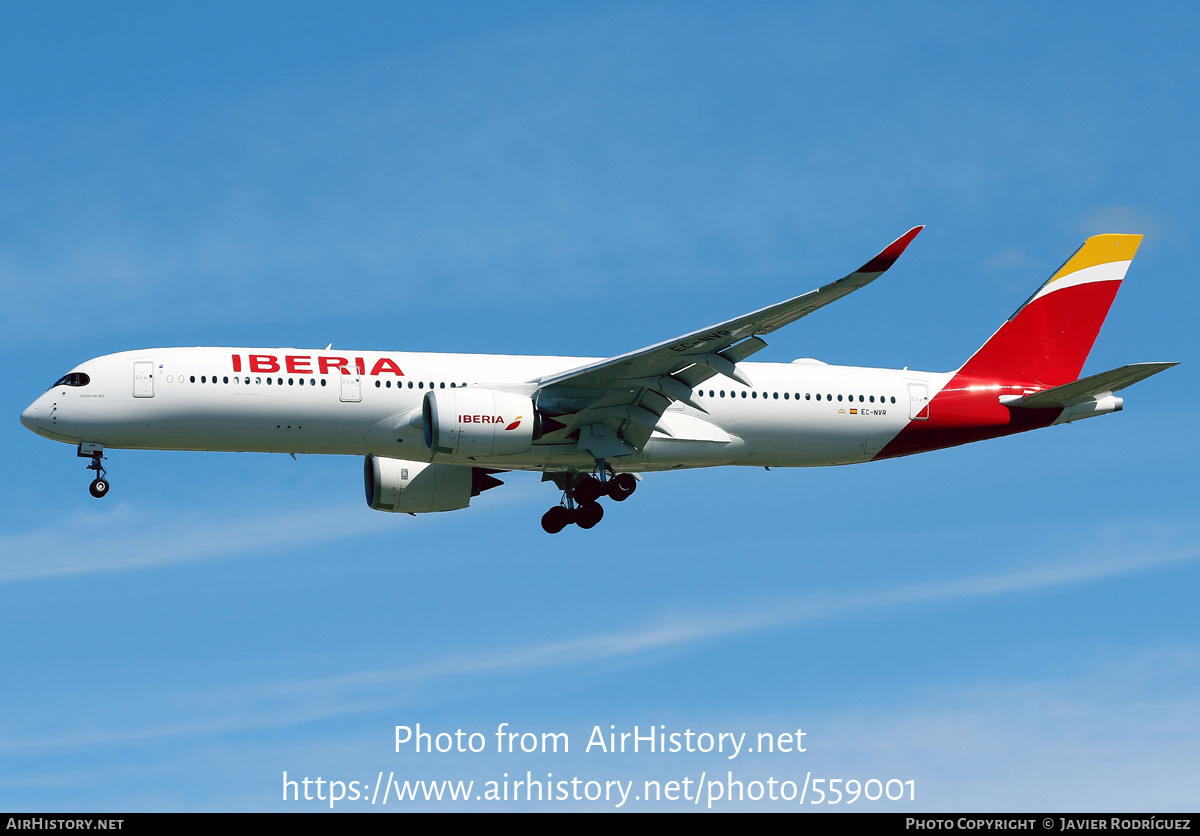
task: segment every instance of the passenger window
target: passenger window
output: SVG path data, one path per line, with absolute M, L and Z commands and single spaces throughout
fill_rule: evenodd
M 418 383 L 418 388 L 424 389 L 424 383 L 423 381 Z
M 747 392 L 743 390 L 741 393 L 741 396 L 743 399 L 747 397 Z
M 805 399 L 806 401 L 811 400 L 811 396 L 810 392 L 805 394 Z M 819 400 L 819 396 L 818 394 L 818 398 Z
M 375 381 L 375 386 L 376 388 L 380 388 L 381 386 L 381 382 L 378 380 Z
M 445 387 L 445 383 L 443 382 L 441 382 L 439 388 L 444 389 Z
M 752 391 L 754 392 L 751 392 L 751 397 L 756 399 L 758 396 L 756 391 Z
M 320 382 L 320 384 L 322 387 L 326 386 L 326 379 L 324 378 L 322 378 Z
M 789 399 L 789 393 L 784 392 L 784 398 L 785 400 Z
M 227 384 L 229 383 L 229 379 L 227 376 L 223 376 L 222 381 L 223 379 L 223 383 Z
M 774 399 L 778 399 L 779 398 L 779 394 L 780 393 L 776 392 L 772 394 Z
M 838 402 L 842 402 L 843 401 L 843 397 L 840 393 L 837 397 Z
M 822 397 L 820 393 L 819 392 L 816 396 L 816 400 L 819 401 L 823 400 L 822 399 Z

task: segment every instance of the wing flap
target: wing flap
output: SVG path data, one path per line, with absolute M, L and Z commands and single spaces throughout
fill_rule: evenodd
M 662 417 L 656 428 L 656 432 L 661 434 L 661 440 L 713 442 L 727 444 L 733 441 L 733 437 L 717 425 L 698 417 L 678 412 L 669 412 Z

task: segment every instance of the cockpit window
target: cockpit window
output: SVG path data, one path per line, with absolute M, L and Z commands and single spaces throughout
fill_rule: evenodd
M 78 372 L 74 372 L 64 376 L 54 383 L 51 388 L 62 386 L 82 387 L 90 384 L 90 377 L 86 373 Z

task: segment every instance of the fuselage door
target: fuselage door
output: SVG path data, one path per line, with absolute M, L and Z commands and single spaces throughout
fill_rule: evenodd
M 929 416 L 929 398 L 927 385 L 922 383 L 909 383 L 908 385 L 910 396 L 910 408 L 909 417 L 913 420 L 928 420 Z
M 154 396 L 154 363 L 149 361 L 138 361 L 133 363 L 133 397 L 138 398 L 150 398 Z
M 357 375 L 343 374 L 340 375 L 340 400 L 343 402 L 361 402 L 361 376 Z

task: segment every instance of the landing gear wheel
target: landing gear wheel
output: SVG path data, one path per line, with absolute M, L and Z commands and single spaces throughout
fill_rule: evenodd
M 541 522 L 542 527 L 547 533 L 554 534 L 561 532 L 572 520 L 570 511 L 562 506 L 554 506 L 543 515 Z
M 622 473 L 607 482 L 607 488 L 608 495 L 612 500 L 620 502 L 628 498 L 635 490 L 637 486 L 636 478 L 632 474 L 626 473 Z
M 576 502 L 582 504 L 592 503 L 604 493 L 605 487 L 597 478 L 590 476 L 581 481 L 575 488 L 573 495 Z
M 106 472 L 103 466 L 104 457 L 102 447 L 98 444 L 88 443 L 86 449 L 84 444 L 80 443 L 77 454 L 81 457 L 91 458 L 87 469 L 95 473 L 96 477 L 89 486 L 89 491 L 94 498 L 101 498 L 108 493 L 110 485 L 106 478 Z
M 574 522 L 582 529 L 590 529 L 600 522 L 603 517 L 604 513 L 603 507 L 598 503 L 593 501 L 582 504 L 575 509 L 574 516 Z

